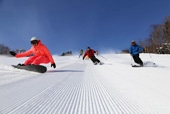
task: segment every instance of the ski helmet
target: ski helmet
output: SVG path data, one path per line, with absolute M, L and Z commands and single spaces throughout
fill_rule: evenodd
M 31 41 L 31 44 L 37 44 L 38 43 L 38 39 L 36 37 L 32 37 L 30 41 Z
M 87 49 L 90 49 L 90 47 L 87 47 Z
M 32 37 L 30 41 L 35 41 L 36 40 L 37 42 L 38 39 L 36 37 Z
M 131 43 L 135 43 L 134 39 L 133 41 L 132 39 Z
M 131 42 L 131 45 L 135 45 L 136 43 L 133 39 Z
M 90 47 L 87 47 L 87 49 L 90 49 Z

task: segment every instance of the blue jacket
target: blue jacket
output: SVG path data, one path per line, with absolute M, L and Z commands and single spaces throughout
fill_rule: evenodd
M 131 46 L 129 50 L 129 53 L 133 55 L 135 55 L 139 54 L 139 53 L 144 51 L 144 49 L 140 46 L 136 44 L 132 46 Z

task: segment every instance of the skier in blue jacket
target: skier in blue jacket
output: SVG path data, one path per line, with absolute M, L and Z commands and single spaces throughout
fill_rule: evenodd
M 139 54 L 140 53 L 144 51 L 144 50 L 141 46 L 137 45 L 135 41 L 133 40 L 132 40 L 130 49 L 129 50 L 129 51 L 135 62 L 141 66 L 143 66 L 143 61 L 140 59 Z

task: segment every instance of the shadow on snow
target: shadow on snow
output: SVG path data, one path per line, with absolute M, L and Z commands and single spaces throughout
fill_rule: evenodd
M 85 71 L 79 70 L 49 70 L 46 72 L 83 72 Z

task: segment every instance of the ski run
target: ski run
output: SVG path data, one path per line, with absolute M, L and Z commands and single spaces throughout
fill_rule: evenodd
M 61 56 L 53 55 L 56 65 L 55 69 L 50 67 L 50 64 L 44 64 L 47 68 L 47 72 L 42 74 L 13 68 L 11 65 L 15 65 L 19 63 L 23 63 L 27 58 L 17 58 L 4 56 L 0 56 L 0 114 L 170 114 L 170 55 L 147 54 L 139 54 L 144 63 L 144 67 L 135 68 L 130 66 L 134 63 L 129 54 L 115 54 L 102 54 L 102 56 L 95 56 L 105 64 L 101 65 L 95 65 L 89 60 L 83 60 L 77 56 Z

